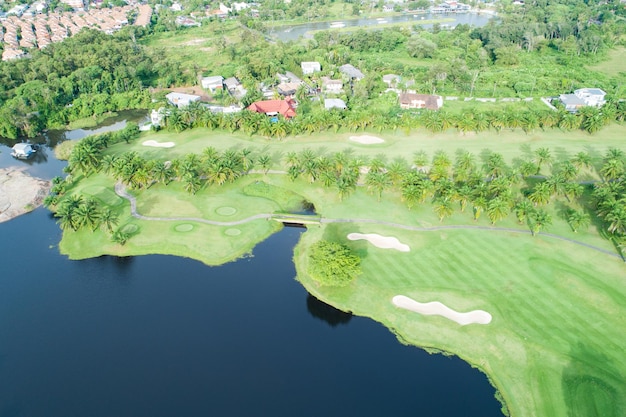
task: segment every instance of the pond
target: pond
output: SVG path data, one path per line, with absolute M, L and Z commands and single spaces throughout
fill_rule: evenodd
M 294 279 L 293 250 L 303 229 L 286 228 L 255 247 L 253 255 L 219 267 L 210 267 L 193 260 L 171 256 L 103 257 L 82 261 L 71 261 L 57 252 L 61 233 L 52 214 L 41 208 L 0 225 L 0 416 L 63 417 L 212 415 L 217 416 L 432 416 L 501 417 L 500 406 L 486 377 L 459 359 L 429 354 L 417 348 L 404 346 L 385 327 L 371 320 L 346 314 L 316 300 Z M 21 161 L 2 159 L 4 166 L 24 166 L 47 179 L 60 174 L 65 162 L 56 160 L 50 148 L 47 158 L 31 165 L 21 165 Z
M 385 24 L 408 22 L 413 22 L 417 25 L 421 25 L 426 29 L 432 28 L 432 24 L 421 24 L 421 20 L 426 20 L 448 18 L 454 19 L 454 22 L 447 22 L 441 26 L 449 27 L 453 27 L 459 24 L 467 24 L 478 27 L 486 25 L 494 16 L 488 14 L 466 13 L 442 14 L 436 14 L 427 13 L 423 14 L 415 14 L 397 15 L 380 18 L 364 18 L 352 19 L 347 15 L 345 20 L 338 20 L 331 22 L 315 22 L 285 26 L 272 30 L 270 36 L 282 41 L 287 41 L 296 40 L 301 37 L 312 37 L 311 32 L 316 31 L 342 27 L 354 27 L 377 26 Z

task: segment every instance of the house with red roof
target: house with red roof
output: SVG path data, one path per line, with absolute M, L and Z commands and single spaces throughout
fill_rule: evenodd
M 263 113 L 269 116 L 275 116 L 279 114 L 286 118 L 291 118 L 296 115 L 295 108 L 295 102 L 291 99 L 285 99 L 283 100 L 270 100 L 258 101 L 251 104 L 247 109 L 251 111 L 259 113 Z

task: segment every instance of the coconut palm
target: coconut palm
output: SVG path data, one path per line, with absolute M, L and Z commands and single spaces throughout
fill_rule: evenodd
M 184 185 L 184 189 L 190 194 L 194 195 L 201 189 L 202 183 L 199 177 L 191 172 L 188 172 L 183 178 Z
M 536 206 L 544 205 L 548 203 L 552 194 L 552 190 L 550 184 L 544 181 L 536 185 L 534 190 L 528 195 L 528 199 Z
M 444 218 L 449 217 L 454 213 L 453 205 L 450 199 L 444 198 L 446 199 L 436 199 L 433 204 L 433 209 L 435 213 L 438 217 L 440 222 L 442 222 Z
M 496 222 L 501 220 L 505 218 L 509 214 L 510 210 L 510 205 L 506 198 L 497 197 L 489 201 L 487 208 L 487 214 L 493 226 Z
M 578 176 L 579 168 L 570 161 L 565 161 L 559 165 L 558 174 L 562 176 L 565 181 L 572 181 Z
M 366 183 L 368 188 L 371 192 L 375 192 L 377 196 L 377 200 L 380 202 L 384 190 L 391 186 L 391 181 L 388 174 L 384 172 L 369 171 L 366 177 Z
M 529 215 L 529 224 L 532 236 L 536 236 L 541 230 L 546 228 L 552 224 L 552 219 L 550 215 L 545 211 L 541 209 L 534 211 L 530 217 Z
M 534 156 L 535 162 L 539 168 L 539 172 L 540 171 L 544 164 L 550 165 L 553 161 L 553 157 L 549 148 L 543 147 L 536 150 L 535 149 Z
M 528 199 L 524 199 L 517 202 L 514 207 L 514 211 L 517 219 L 520 224 L 523 224 L 534 211 L 535 210 L 533 205 Z
M 474 220 L 477 221 L 482 213 L 488 205 L 487 199 L 483 196 L 474 197 L 472 201 L 472 206 L 473 210 Z
M 572 164 L 579 169 L 587 168 L 588 169 L 592 167 L 592 159 L 589 153 L 581 151 L 582 152 L 577 153 L 572 159 Z
M 99 227 L 99 208 L 95 199 L 89 198 L 79 205 L 74 212 L 74 218 L 76 229 L 80 229 L 83 227 L 91 228 L 89 229 L 94 230 Z
M 467 181 L 476 168 L 476 164 L 474 155 L 471 152 L 465 151 L 460 153 L 457 157 L 456 162 L 454 168 L 454 176 L 456 181 L 462 182 Z
M 131 236 L 130 234 L 119 229 L 118 229 L 112 234 L 111 238 L 111 242 L 112 241 L 119 244 L 123 246 L 129 240 Z
M 625 173 L 624 162 L 621 160 L 616 158 L 612 158 L 605 161 L 600 171 L 601 176 L 606 180 L 609 181 L 615 180 L 621 177 Z
M 117 225 L 119 220 L 118 215 L 114 212 L 108 207 L 103 207 L 100 211 L 99 216 L 100 226 L 111 234 L 113 233 L 113 227 Z
M 413 164 L 417 170 L 422 172 L 426 172 L 428 165 L 429 158 L 426 152 L 422 150 L 421 150 L 413 154 Z
M 264 172 L 264 174 L 267 174 L 271 166 L 272 160 L 271 156 L 270 156 L 266 154 L 261 154 L 258 159 L 258 163 L 261 168 Z
M 519 170 L 519 174 L 523 176 L 521 177 L 526 177 L 538 174 L 540 168 L 539 167 L 535 162 L 531 161 L 525 161 L 520 165 Z
M 590 224 L 590 217 L 587 213 L 580 211 L 570 210 L 567 215 L 567 221 L 571 228 L 576 234 L 578 230 L 582 228 L 587 228 Z
M 582 195 L 584 191 L 584 187 L 580 184 L 573 182 L 569 182 L 564 185 L 563 190 L 563 194 L 566 198 L 569 202 L 570 201 L 581 196 Z
M 605 217 L 605 220 L 609 223 L 608 230 L 611 234 L 626 234 L 626 205 L 624 201 L 621 202 L 623 203 L 619 203 L 614 206 L 611 211 L 608 212 Z
M 488 176 L 492 179 L 504 175 L 506 171 L 506 165 L 503 157 L 500 153 L 491 152 L 487 158 L 485 165 L 485 170 Z

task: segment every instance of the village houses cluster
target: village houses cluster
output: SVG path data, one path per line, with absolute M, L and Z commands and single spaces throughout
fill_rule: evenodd
M 41 0 L 31 5 L 19 5 L 9 10 L 6 16 L 0 18 L 0 42 L 4 44 L 4 50 L 2 56 L 3 61 L 25 57 L 29 48 L 37 48 L 42 49 L 54 42 L 59 42 L 68 37 L 74 36 L 84 27 L 100 30 L 110 34 L 129 24 L 128 17 L 129 13 L 136 12 L 135 25 L 146 26 L 150 23 L 152 8 L 146 4 L 142 5 L 136 4 L 110 8 L 91 8 L 87 11 L 83 10 L 84 4 L 81 0 L 66 0 L 65 2 L 76 10 L 75 11 L 58 13 L 52 12 L 45 14 L 47 7 L 45 0 Z
M 249 105 L 247 109 L 254 112 L 263 113 L 271 117 L 281 116 L 288 119 L 296 116 L 298 104 L 296 98 L 296 93 L 299 89 L 304 88 L 306 95 L 314 100 L 323 101 L 324 109 L 329 110 L 335 109 L 344 110 L 348 109 L 343 99 L 337 97 L 345 92 L 346 87 L 361 81 L 365 76 L 362 71 L 350 64 L 341 65 L 338 69 L 339 74 L 334 78 L 327 76 L 315 77 L 315 73 L 322 72 L 321 63 L 314 62 L 301 62 L 302 78 L 290 71 L 276 74 L 277 83 L 272 86 L 261 86 L 261 90 L 264 100 L 257 101 Z M 391 91 L 397 94 L 400 106 L 404 109 L 422 109 L 437 110 L 443 106 L 443 97 L 435 95 L 419 94 L 409 88 L 415 83 L 411 80 L 404 83 L 399 75 L 389 74 L 382 77 L 383 82 L 388 86 L 387 91 Z M 224 92 L 240 101 L 248 93 L 236 77 L 225 78 L 219 75 L 212 75 L 201 79 L 202 88 L 212 94 Z M 194 102 L 201 102 L 202 97 L 198 95 L 175 92 L 171 92 L 165 96 L 169 104 L 182 108 L 187 106 Z M 243 110 L 241 106 L 232 105 L 228 106 L 223 106 L 207 103 L 200 103 L 215 113 L 231 113 Z M 164 113 L 164 109 L 152 112 L 152 125 L 160 125 Z

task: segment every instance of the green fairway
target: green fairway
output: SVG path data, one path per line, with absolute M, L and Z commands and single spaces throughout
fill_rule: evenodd
M 253 161 L 266 154 L 272 159 L 269 175 L 260 169 L 222 186 L 202 186 L 194 196 L 178 181 L 128 192 L 136 199 L 137 217 L 131 216 L 130 203 L 114 193 L 115 180 L 101 173 L 77 180 L 72 191 L 95 197 L 120 214 L 118 227 L 132 235 L 126 244 L 113 243 L 104 231 L 64 232 L 60 250 L 75 259 L 111 254 L 124 256 L 154 253 L 191 257 L 214 266 L 248 254 L 257 243 L 281 228 L 280 222 L 270 221 L 270 214 L 300 212 L 304 201 L 313 205 L 318 215 L 295 249 L 295 261 L 299 279 L 310 293 L 335 307 L 377 320 L 394 332 L 402 342 L 459 356 L 489 375 L 513 417 L 547 416 L 621 417 L 626 414 L 626 358 L 623 347 L 626 330 L 626 268 L 612 243 L 604 235 L 600 220 L 593 214 L 589 227 L 574 233 L 565 218 L 568 208 L 590 207 L 590 185 L 575 202 L 560 198 L 542 207 L 552 218 L 552 224 L 535 237 L 511 212 L 493 226 L 485 214 L 474 221 L 471 207 L 462 212 L 457 201 L 450 216 L 440 221 L 429 201 L 408 209 L 397 188 L 384 190 L 380 199 L 362 184 L 341 198 L 335 185 L 325 187 L 303 175 L 293 181 L 286 173 L 286 155 L 309 149 L 317 156 L 329 156 L 341 151 L 361 159 L 359 167 L 375 156 L 389 162 L 402 158 L 410 165 L 414 153 L 423 150 L 430 156 L 443 149 L 452 159 L 459 150 L 472 151 L 481 165 L 490 152 L 499 152 L 510 166 L 517 167 L 540 147 L 549 148 L 557 164 L 584 150 L 597 165 L 608 148 L 623 149 L 624 127 L 612 124 L 594 136 L 581 132 L 543 131 L 527 134 L 519 130 L 476 134 L 412 132 L 340 132 L 291 137 L 282 141 L 196 128 L 178 135 L 171 132 L 145 133 L 132 144 L 118 143 L 105 151 L 114 155 L 134 150 L 147 159 L 171 161 L 213 146 L 217 151 L 250 149 Z M 345 243 L 361 257 L 363 274 L 345 288 L 320 287 L 307 276 L 308 247 L 321 239 Z M 491 323 L 462 326 L 441 316 L 426 316 L 395 307 L 390 300 L 400 294 L 422 303 L 438 301 L 459 312 L 483 309 L 493 317 Z M 411 248 L 409 252 L 378 248 L 364 240 L 348 241 L 348 233 L 372 233 L 394 237 Z M 349 139 L 360 135 L 378 136 L 386 141 L 375 145 L 363 145 Z M 141 145 L 143 141 L 174 142 L 174 148 L 154 148 Z M 580 170 L 579 181 L 598 179 L 595 168 Z M 512 188 L 532 186 L 532 178 Z
M 411 344 L 454 353 L 486 372 L 499 390 L 513 416 L 622 416 L 626 411 L 626 358 L 623 354 L 625 323 L 626 289 L 623 280 L 625 270 L 622 262 L 609 256 L 591 253 L 588 249 L 551 240 L 507 233 L 466 230 L 452 230 L 416 233 L 366 224 L 348 224 L 309 229 L 297 248 L 295 256 L 299 279 L 311 293 L 333 306 L 379 321 L 396 333 L 401 340 Z M 320 287 L 306 275 L 307 247 L 323 237 L 341 242 L 353 248 L 362 258 L 362 274 L 352 285 L 345 288 Z M 494 316 L 491 324 L 462 326 L 439 316 L 424 316 L 395 307 L 390 301 L 396 295 L 405 295 L 421 302 L 439 301 L 457 311 L 484 310 Z M 353 242 L 345 238 L 351 232 L 372 233 L 395 237 L 412 248 L 409 253 L 377 248 L 363 241 Z
M 438 150 L 443 150 L 453 157 L 458 150 L 465 150 L 473 153 L 479 157 L 484 155 L 486 151 L 500 152 L 508 163 L 514 163 L 522 158 L 532 156 L 532 151 L 539 147 L 546 147 L 552 150 L 557 162 L 568 158 L 581 151 L 588 151 L 593 158 L 599 158 L 609 147 L 624 148 L 625 127 L 617 124 L 611 124 L 595 135 L 580 131 L 564 131 L 557 129 L 543 131 L 539 129 L 531 133 L 524 133 L 521 129 L 511 130 L 506 129 L 501 132 L 489 131 L 477 134 L 473 132 L 461 133 L 452 130 L 436 134 L 420 129 L 407 135 L 399 129 L 395 132 L 391 131 L 377 132 L 373 131 L 357 132 L 341 131 L 337 133 L 327 132 L 310 135 L 301 135 L 278 140 L 270 140 L 257 135 L 249 136 L 241 132 L 230 133 L 225 131 L 198 128 L 180 133 L 162 131 L 157 133 L 147 132 L 131 144 L 120 144 L 113 147 L 109 152 L 136 151 L 146 158 L 166 160 L 181 157 L 188 153 L 201 153 L 204 148 L 211 146 L 218 150 L 250 148 L 257 153 L 266 153 L 272 157 L 274 170 L 284 168 L 283 158 L 290 152 L 299 152 L 307 147 L 319 153 L 330 154 L 346 150 L 353 155 L 368 157 L 383 155 L 389 162 L 398 157 L 410 161 L 414 153 L 423 150 L 430 156 Z M 371 135 L 385 139 L 384 143 L 372 145 L 360 144 L 349 140 L 350 136 Z M 145 140 L 155 140 L 159 142 L 175 142 L 174 148 L 155 148 L 141 145 Z

